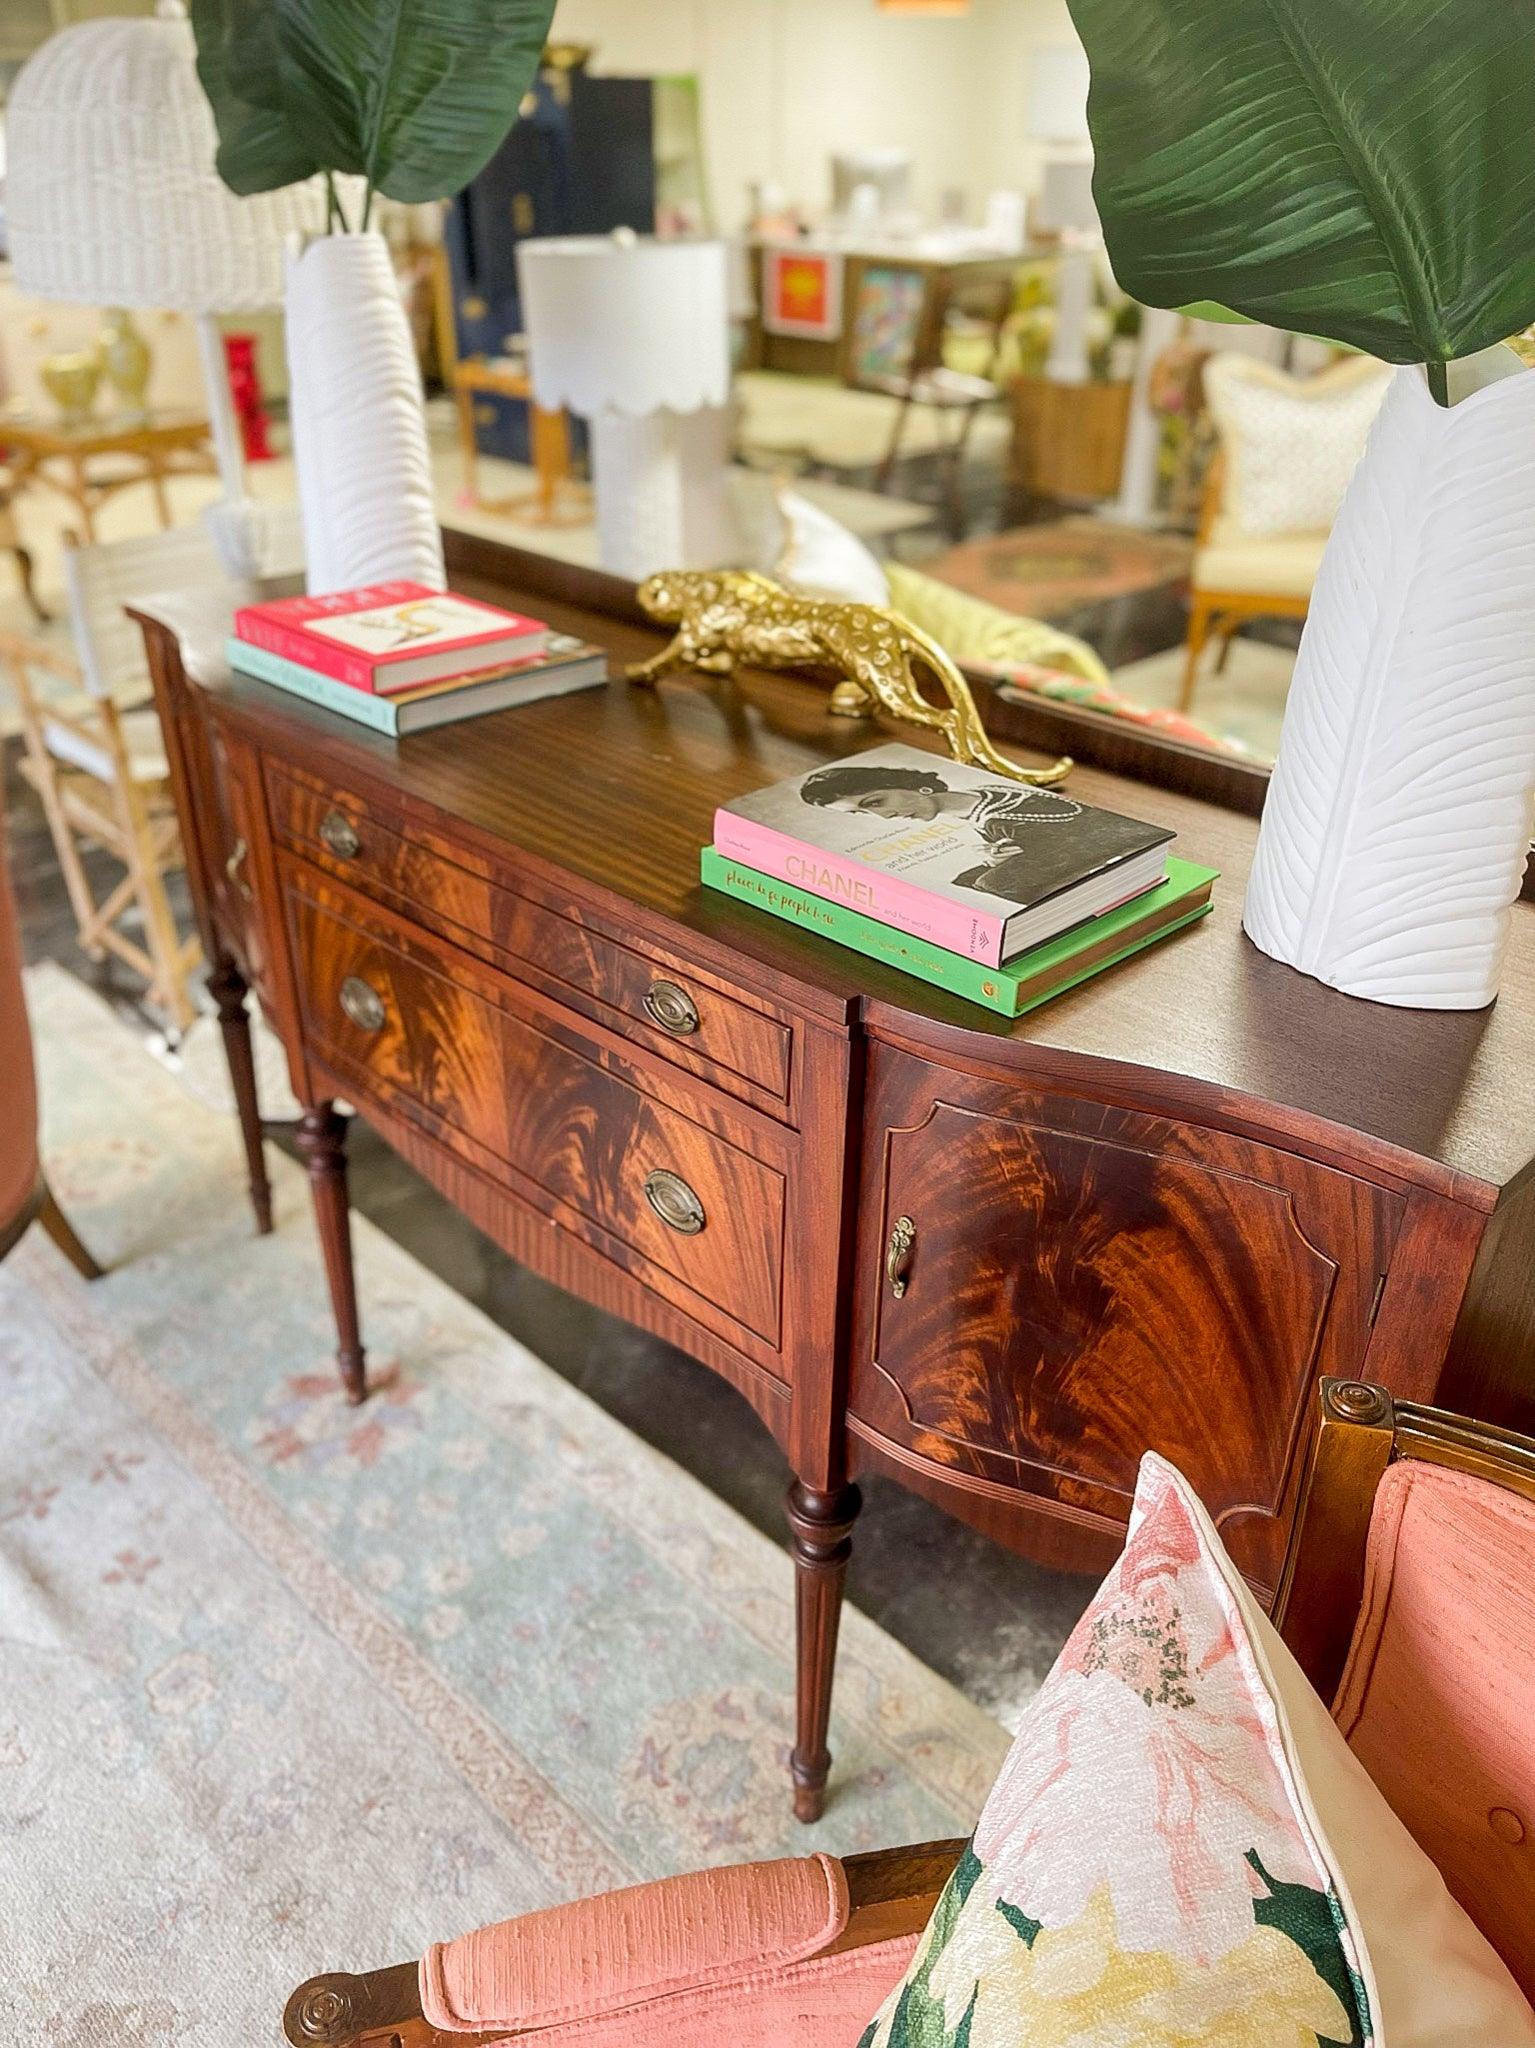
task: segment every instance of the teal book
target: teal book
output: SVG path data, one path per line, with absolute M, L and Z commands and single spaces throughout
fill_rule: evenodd
M 1008 1017 L 1017 1017 L 1196 921 L 1209 912 L 1217 871 L 1170 856 L 1164 883 L 1017 956 L 1001 968 L 978 962 L 745 866 L 706 846 L 701 853 L 701 880 L 711 888 Z
M 562 636 L 551 642 L 550 651 L 461 682 L 430 685 L 397 697 L 380 696 L 338 681 L 290 659 L 235 638 L 227 640 L 226 651 L 231 667 L 393 738 L 603 682 L 607 676 L 607 658 L 599 649 Z

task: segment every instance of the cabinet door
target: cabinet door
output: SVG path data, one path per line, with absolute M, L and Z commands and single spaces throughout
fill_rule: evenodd
M 1317 1376 L 1358 1370 L 1401 1213 L 1400 1196 L 1260 1142 L 1193 1124 L 943 1070 L 877 1046 L 868 1098 L 858 1324 L 850 1398 L 857 1431 L 927 1477 L 925 1490 L 972 1495 L 990 1528 L 1029 1549 L 1042 1515 L 1057 1518 L 1042 1553 L 1088 1565 L 1126 1519 L 1141 1453 L 1149 1447 L 1173 1459 L 1203 1496 L 1243 1571 L 1272 1591 L 1293 1510 L 1293 1488 Z

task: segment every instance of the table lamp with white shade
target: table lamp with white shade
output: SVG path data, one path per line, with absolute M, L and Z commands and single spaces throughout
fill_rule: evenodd
M 1102 239 L 1091 190 L 1092 160 L 1087 114 L 1089 69 L 1085 50 L 1076 41 L 1036 50 L 1030 80 L 1027 127 L 1030 139 L 1045 148 L 1041 188 L 1034 215 L 1037 228 L 1059 235 L 1060 251 L 1055 293 L 1055 318 L 1045 376 L 1059 383 L 1086 383 L 1091 375 L 1088 348 L 1090 319 L 1096 295 L 1098 253 Z
M 237 555 L 245 489 L 241 439 L 230 401 L 225 356 L 215 316 L 273 308 L 283 301 L 284 237 L 325 229 L 325 187 L 319 178 L 244 199 L 229 192 L 214 170 L 217 141 L 213 117 L 197 77 L 194 40 L 180 0 L 160 0 L 154 17 L 85 20 L 58 31 L 27 60 L 14 81 L 7 105 L 6 225 L 17 288 L 40 297 L 110 307 L 183 311 L 195 318 L 214 445 L 226 499 L 216 528 L 225 547 Z
M 734 529 L 727 487 L 729 448 L 729 277 L 726 245 L 718 241 L 655 241 L 621 229 L 615 235 L 537 239 L 519 245 L 518 271 L 534 398 L 547 411 L 566 407 L 589 422 L 602 567 L 638 581 L 660 569 L 719 567 L 733 554 Z

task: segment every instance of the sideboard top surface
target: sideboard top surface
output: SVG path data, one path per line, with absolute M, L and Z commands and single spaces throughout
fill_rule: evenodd
M 869 1001 L 875 1023 L 940 1033 L 948 1050 L 985 1059 L 1001 1039 L 1190 1078 L 1341 1125 L 1497 1187 L 1514 1180 L 1535 1153 L 1535 903 L 1516 903 L 1500 1000 L 1477 1014 L 1398 1010 L 1345 996 L 1265 957 L 1240 931 L 1241 905 L 1257 829 L 1249 817 L 1098 770 L 1075 770 L 1071 793 L 1175 828 L 1181 854 L 1221 869 L 1213 914 L 1188 931 L 1013 1024 L 700 888 L 697 862 L 718 803 L 824 760 L 875 745 L 895 729 L 831 717 L 824 685 L 751 671 L 729 682 L 680 675 L 652 690 L 614 683 L 415 737 L 399 745 L 245 677 L 228 675 L 204 619 L 193 633 L 178 602 L 137 607 L 199 645 L 194 670 L 246 729 L 343 788 L 349 771 L 385 788 L 407 806 L 425 806 L 634 905 L 801 986 L 822 1010 Z M 504 584 L 461 578 L 459 588 L 538 612 L 560 628 L 604 644 L 618 665 L 655 650 L 660 636 L 636 625 Z

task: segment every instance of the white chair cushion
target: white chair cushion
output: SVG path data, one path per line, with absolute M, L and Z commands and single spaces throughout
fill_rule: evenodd
M 1222 512 L 1245 536 L 1254 537 L 1329 531 L 1391 376 L 1390 366 L 1360 356 L 1300 379 L 1254 357 L 1226 352 L 1213 357 L 1204 368 L 1205 393 L 1227 458 Z
M 1210 541 L 1196 550 L 1191 579 L 1196 591 L 1309 599 L 1328 536 L 1323 532 L 1251 538 L 1239 533 L 1230 522 L 1218 521 Z
M 151 706 L 120 715 L 120 725 L 128 755 L 130 771 L 136 782 L 148 783 L 165 780 L 169 771 L 159 719 Z M 104 744 L 95 742 L 71 726 L 46 718 L 43 725 L 44 739 L 51 756 L 107 784 L 116 779 L 112 756 Z

